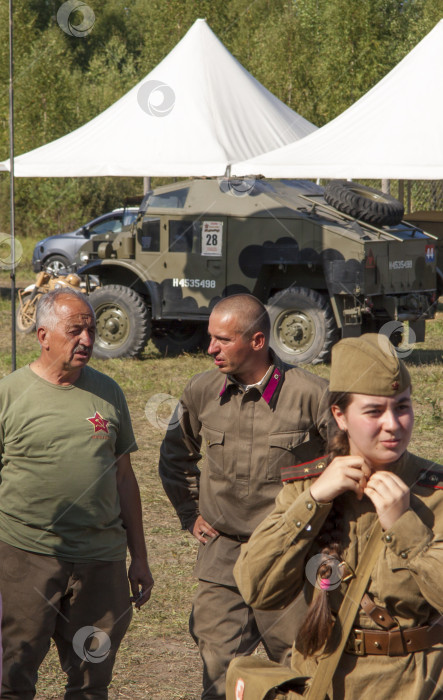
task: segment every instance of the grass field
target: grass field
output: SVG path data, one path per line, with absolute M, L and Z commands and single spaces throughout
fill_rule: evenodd
M 181 532 L 178 520 L 163 491 L 157 475 L 158 453 L 164 430 L 165 415 L 157 412 L 157 426 L 151 415 L 148 421 L 145 412 L 147 402 L 152 407 L 155 395 L 166 394 L 177 398 L 191 375 L 211 367 L 211 359 L 203 355 L 185 355 L 175 359 L 163 358 L 148 345 L 143 357 L 137 360 L 92 360 L 91 365 L 115 378 L 126 392 L 139 448 L 132 459 L 142 493 L 145 526 L 151 565 L 156 582 L 152 599 L 134 618 L 118 656 L 109 697 L 136 700 L 196 700 L 200 695 L 201 666 L 198 654 L 187 631 L 187 622 L 195 582 L 192 573 L 197 546 L 189 534 Z M 416 423 L 411 449 L 422 456 L 442 461 L 443 427 L 442 406 L 443 352 L 443 313 L 438 320 L 427 323 L 427 341 L 417 346 L 406 360 L 412 376 L 416 417 Z M 59 669 L 55 652 L 52 648 L 41 669 L 36 700 L 63 698 L 64 679 Z M 11 367 L 10 334 L 10 304 L 4 297 L 0 302 L 0 376 L 7 375 Z M 17 337 L 17 367 L 27 363 L 38 355 L 38 347 L 34 335 Z M 311 371 L 328 378 L 329 366 L 315 366 Z

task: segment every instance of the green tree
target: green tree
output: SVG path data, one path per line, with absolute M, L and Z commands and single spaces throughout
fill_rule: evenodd
M 146 75 L 171 51 L 197 18 L 204 17 L 228 50 L 266 87 L 289 106 L 320 127 L 352 104 L 391 70 L 435 25 L 443 15 L 443 0 L 254 0 L 87 0 L 96 18 L 92 30 L 82 37 L 71 36 L 57 24 L 57 14 L 62 0 L 29 0 L 14 6 L 15 65 L 15 155 L 50 142 L 84 124 L 115 102 Z M 16 183 L 16 226 L 19 235 L 51 233 L 72 228 L 110 208 L 120 205 L 124 196 L 141 192 L 141 178 L 17 178 Z M 0 159 L 8 158 L 8 2 L 0 1 Z M 0 174 L 0 231 L 9 225 L 9 183 L 7 174 Z

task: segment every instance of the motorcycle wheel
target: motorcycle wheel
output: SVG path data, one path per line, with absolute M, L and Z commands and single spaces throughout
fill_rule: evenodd
M 21 301 L 16 313 L 16 326 L 18 331 L 25 334 L 30 334 L 36 329 L 36 304 L 38 297 L 38 295 L 25 312 L 25 305 L 32 293 L 30 292 L 21 296 Z

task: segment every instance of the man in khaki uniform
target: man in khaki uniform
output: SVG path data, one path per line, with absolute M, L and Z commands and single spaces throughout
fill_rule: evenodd
M 201 543 L 195 573 L 199 581 L 190 621 L 190 631 L 199 646 L 204 666 L 202 699 L 207 700 L 223 700 L 225 693 L 225 672 L 230 660 L 238 654 L 250 654 L 262 640 L 270 659 L 285 661 L 293 640 L 297 614 L 294 606 L 283 612 L 254 612 L 242 599 L 233 577 L 233 569 L 242 542 L 246 541 L 254 529 L 273 508 L 276 495 L 281 487 L 280 476 L 281 468 L 314 459 L 325 452 L 327 382 L 304 370 L 285 365 L 269 349 L 269 318 L 264 306 L 251 295 L 235 295 L 218 302 L 209 319 L 210 349 L 217 369 L 194 376 L 184 390 L 177 415 L 172 421 L 161 448 L 160 473 L 164 487 L 181 521 L 183 529 L 188 529 Z M 207 464 L 201 473 L 196 464 L 201 458 L 202 439 L 205 443 Z
M 337 614 L 348 584 L 337 575 L 338 567 L 330 566 L 330 579 L 319 578 L 318 569 L 325 556 L 321 538 L 330 531 L 329 523 L 335 521 L 333 539 L 341 542 L 340 560 L 347 563 L 346 570 L 355 572 L 374 524 L 380 520 L 382 547 L 328 694 L 331 700 L 440 700 L 443 696 L 443 466 L 407 452 L 413 421 L 409 372 L 385 337 L 367 333 L 359 338 L 346 338 L 333 347 L 330 382 L 332 410 L 339 429 L 348 436 L 349 450 L 328 463 L 325 459 L 282 470 L 284 485 L 277 498 L 275 508 L 256 530 L 235 565 L 235 577 L 244 598 L 250 605 L 265 610 L 285 608 L 303 588 L 307 600 L 326 594 L 333 616 Z M 254 668 L 254 676 L 248 683 L 239 659 L 231 665 L 228 676 L 229 698 L 260 697 L 260 671 Z M 295 676 L 307 677 L 315 675 L 319 655 L 302 656 L 298 638 L 291 657 Z M 352 395 L 344 411 L 333 402 L 343 400 L 344 394 Z

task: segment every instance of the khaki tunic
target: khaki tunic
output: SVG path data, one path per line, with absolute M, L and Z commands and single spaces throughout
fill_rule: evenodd
M 184 530 L 192 525 L 199 514 L 220 532 L 235 536 L 247 537 L 272 509 L 281 486 L 280 468 L 314 459 L 324 453 L 329 413 L 327 406 L 327 382 L 304 370 L 286 365 L 274 357 L 274 363 L 261 387 L 245 390 L 217 370 L 195 375 L 185 388 L 177 414 L 173 417 L 161 447 L 159 469 L 164 488 L 181 521 Z M 235 586 L 232 569 L 239 552 L 239 542 L 225 537 L 215 537 L 200 547 L 196 576 L 203 580 Z M 200 474 L 197 464 L 201 458 L 202 438 L 206 448 L 207 464 Z
M 384 606 L 403 628 L 430 624 L 443 610 L 443 467 L 407 453 L 392 468 L 411 489 L 410 507 L 383 536 L 385 545 L 374 569 L 367 589 L 377 605 Z M 285 606 L 303 589 L 307 599 L 311 600 L 314 588 L 305 575 L 305 565 L 320 551 L 316 539 L 331 509 L 331 504 L 318 505 L 310 495 L 311 478 L 288 482 L 277 497 L 275 509 L 260 525 L 242 551 L 234 570 L 238 586 L 247 603 L 261 609 L 278 609 Z M 428 650 L 397 657 L 378 655 L 358 656 L 344 652 L 335 674 L 331 700 L 354 699 L 367 700 L 435 700 L 443 698 L 443 626 L 442 643 Z M 341 495 L 343 558 L 355 571 L 369 532 L 377 517 L 371 501 L 365 496 L 360 502 L 352 492 Z M 298 675 L 313 676 L 316 664 L 311 658 L 306 660 L 293 648 L 292 666 Z M 358 628 L 381 629 L 360 608 L 354 626 Z M 332 611 L 337 613 L 347 584 L 343 584 L 329 594 Z M 430 470 L 434 471 L 428 485 L 420 485 L 420 480 Z M 309 464 L 309 473 L 316 467 Z M 430 486 L 434 480 L 436 488 Z

